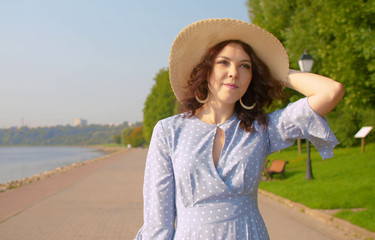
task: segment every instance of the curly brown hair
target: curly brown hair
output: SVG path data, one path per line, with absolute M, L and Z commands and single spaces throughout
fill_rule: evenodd
M 242 100 L 245 105 L 252 105 L 255 101 L 256 105 L 254 109 L 248 110 L 244 109 L 238 101 L 235 104 L 234 110 L 241 121 L 240 124 L 241 128 L 249 132 L 254 132 L 253 122 L 256 120 L 265 128 L 267 127 L 267 115 L 264 109 L 270 106 L 274 100 L 282 99 L 283 95 L 283 87 L 280 81 L 273 78 L 267 65 L 260 59 L 256 55 L 249 45 L 239 40 L 227 40 L 216 45 L 207 50 L 200 63 L 195 66 L 191 72 L 187 87 L 189 91 L 189 97 L 182 102 L 188 117 L 195 115 L 196 111 L 204 105 L 198 102 L 195 97 L 196 96 L 200 99 L 206 99 L 208 94 L 208 79 L 212 72 L 214 64 L 214 60 L 223 48 L 230 43 L 236 43 L 241 45 L 243 49 L 250 57 L 252 64 L 252 78 L 251 83 L 243 96 Z

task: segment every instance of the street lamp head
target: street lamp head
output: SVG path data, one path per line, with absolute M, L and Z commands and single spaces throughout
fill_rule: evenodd
M 309 54 L 308 54 L 307 50 L 304 50 L 304 52 L 301 56 L 298 61 L 299 66 L 301 70 L 301 71 L 306 72 L 310 72 L 312 68 L 314 61 L 311 55 Z

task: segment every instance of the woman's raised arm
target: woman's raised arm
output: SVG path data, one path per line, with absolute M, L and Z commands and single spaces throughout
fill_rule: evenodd
M 327 77 L 321 76 L 321 75 L 293 70 L 291 69 L 289 72 L 289 76 L 287 81 L 286 86 L 299 92 L 308 97 L 308 102 L 311 108 L 320 115 L 323 116 L 330 112 L 333 108 L 337 105 L 344 95 L 344 88 L 342 84 Z

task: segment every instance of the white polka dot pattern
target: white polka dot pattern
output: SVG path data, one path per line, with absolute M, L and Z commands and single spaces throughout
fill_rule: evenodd
M 239 125 L 240 121 L 235 115 L 219 126 L 225 133 L 225 141 L 216 169 L 213 163 L 212 152 L 214 138 L 218 126 L 205 123 L 194 117 L 189 118 L 181 114 L 159 121 L 154 130 L 147 158 L 144 182 L 144 224 L 137 234 L 136 239 L 166 240 L 171 239 L 181 240 L 204 239 L 248 240 L 269 239 L 266 228 L 257 206 L 257 190 L 264 169 L 267 156 L 271 153 L 292 145 L 295 138 L 308 138 L 316 147 L 323 158 L 331 157 L 333 148 L 338 143 L 327 122 L 312 110 L 304 98 L 282 109 L 269 114 L 269 122 L 267 130 L 255 122 L 255 132 L 249 133 L 242 130 Z

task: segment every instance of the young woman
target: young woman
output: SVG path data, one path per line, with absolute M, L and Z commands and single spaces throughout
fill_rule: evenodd
M 328 78 L 314 74 L 289 70 L 288 56 L 282 45 L 273 35 L 258 27 L 248 23 L 232 19 L 208 19 L 190 25 L 180 32 L 173 44 L 170 55 L 170 78 L 172 87 L 177 99 L 187 108 L 186 112 L 160 121 L 155 126 L 147 158 L 144 183 L 144 224 L 137 234 L 136 239 L 184 240 L 191 239 L 241 239 L 269 239 L 268 234 L 257 204 L 257 196 L 258 186 L 269 154 L 292 145 L 297 138 L 307 138 L 313 143 L 323 158 L 331 157 L 333 148 L 338 143 L 323 116 L 333 109 L 343 96 L 343 87 L 338 83 Z M 284 85 L 305 95 L 306 97 L 268 115 L 264 109 L 281 96 Z

